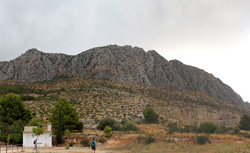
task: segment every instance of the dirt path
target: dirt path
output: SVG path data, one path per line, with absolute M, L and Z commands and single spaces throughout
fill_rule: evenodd
M 90 147 L 71 147 L 71 148 L 67 150 L 66 151 L 64 147 L 53 147 L 51 148 L 38 148 L 38 151 L 36 152 L 43 153 L 92 153 L 92 151 Z M 110 150 L 103 150 L 103 149 L 101 150 L 97 148 L 96 153 L 114 153 L 114 151 Z M 30 153 L 34 152 L 34 153 L 37 151 L 33 151 L 33 148 L 24 148 L 24 153 Z

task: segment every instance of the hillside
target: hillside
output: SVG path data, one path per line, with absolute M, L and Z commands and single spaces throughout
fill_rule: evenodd
M 35 97 L 35 100 L 24 101 L 27 107 L 31 109 L 35 117 L 42 118 L 47 121 L 51 109 L 59 98 L 66 97 L 70 100 L 70 103 L 76 107 L 85 125 L 90 124 L 95 124 L 100 120 L 107 116 L 111 116 L 117 120 L 128 119 L 136 122 L 141 121 L 143 116 L 142 113 L 145 106 L 151 106 L 160 116 L 160 122 L 164 125 L 171 123 L 177 123 L 180 125 L 199 125 L 200 122 L 207 121 L 211 121 L 221 125 L 230 126 L 234 126 L 238 124 L 242 113 L 246 113 L 248 110 L 238 106 L 219 101 L 200 92 L 195 92 L 191 91 L 183 93 L 178 91 L 165 90 L 157 87 L 131 84 L 123 84 L 115 83 L 107 80 L 90 78 L 70 78 L 60 79 L 37 83 L 23 83 L 11 80 L 0 82 L 1 91 L 17 92 L 18 94 L 23 95 L 27 94 Z M 16 90 L 11 90 L 12 87 Z
M 119 83 L 125 83 L 142 85 L 153 86 L 167 90 L 176 91 L 187 94 L 191 91 L 194 92 L 198 92 L 209 96 L 221 101 L 246 108 L 250 108 L 248 104 L 244 102 L 240 96 L 232 90 L 232 88 L 225 84 L 219 79 L 201 69 L 186 65 L 177 60 L 171 61 L 166 60 L 155 51 L 151 51 L 145 52 L 142 48 L 127 46 L 108 45 L 110 46 L 99 47 L 88 50 L 74 56 L 62 54 L 56 54 L 44 53 L 35 49 L 28 50 L 26 53 L 11 61 L 7 62 L 0 62 L 0 80 L 15 80 L 23 82 L 39 82 L 68 77 L 89 77 L 103 79 Z

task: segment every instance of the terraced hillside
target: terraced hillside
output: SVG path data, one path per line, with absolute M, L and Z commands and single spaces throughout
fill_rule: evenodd
M 63 97 L 67 97 L 72 105 L 76 108 L 80 115 L 82 121 L 86 124 L 96 124 L 98 121 L 107 116 L 111 116 L 117 120 L 128 119 L 139 123 L 143 117 L 142 113 L 144 108 L 147 106 L 152 107 L 160 116 L 160 121 L 163 125 L 167 125 L 169 123 L 177 123 L 180 125 L 197 125 L 205 120 L 214 122 L 221 125 L 230 126 L 234 126 L 238 124 L 242 113 L 246 113 L 247 110 L 235 105 L 219 101 L 202 93 L 195 91 L 191 91 L 183 93 L 179 91 L 164 90 L 157 87 L 128 84 L 121 84 L 101 79 L 85 78 L 66 78 L 38 83 L 21 83 L 13 80 L 3 81 L 0 82 L 1 94 L 5 94 L 3 91 L 15 92 L 21 95 L 29 95 L 35 97 L 35 99 L 27 100 L 24 101 L 27 107 L 32 110 L 34 117 L 42 118 L 44 120 L 48 120 L 50 112 L 56 101 Z M 10 90 L 13 88 L 18 90 Z

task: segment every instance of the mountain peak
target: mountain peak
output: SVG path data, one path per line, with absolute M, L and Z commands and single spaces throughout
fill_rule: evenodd
M 210 96 L 229 103 L 245 106 L 240 96 L 236 93 L 228 86 L 223 83 L 212 75 L 195 67 L 188 66 L 176 60 L 169 62 L 155 51 L 151 51 L 145 52 L 142 48 L 129 46 L 107 45 L 109 46 L 98 47 L 85 51 L 75 56 L 73 56 L 62 54 L 56 54 L 44 53 L 34 48 L 27 51 L 27 52 L 16 59 L 8 63 L 4 63 L 2 67 L 0 61 L 0 79 L 13 79 L 25 82 L 36 82 L 55 79 L 61 77 L 90 77 L 109 80 L 114 82 L 156 86 L 168 90 L 175 90 L 184 92 L 190 90 L 195 91 L 199 91 Z
M 44 53 L 35 48 L 32 48 L 28 50 L 23 54 L 31 54 Z

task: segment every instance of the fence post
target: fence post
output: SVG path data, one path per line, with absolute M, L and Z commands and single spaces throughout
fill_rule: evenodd
M 7 153 L 7 144 L 6 146 L 6 153 Z

